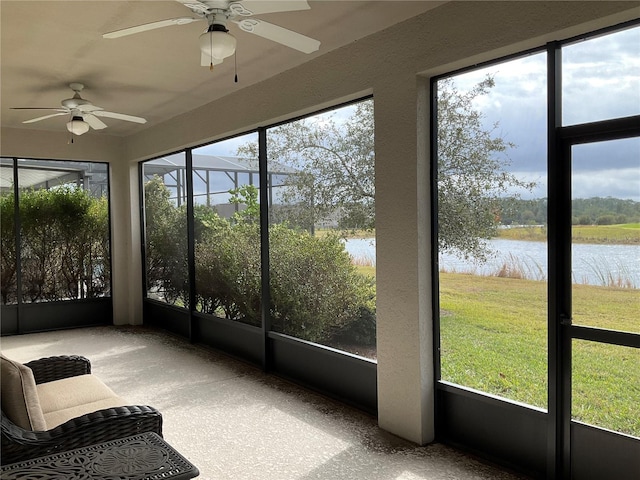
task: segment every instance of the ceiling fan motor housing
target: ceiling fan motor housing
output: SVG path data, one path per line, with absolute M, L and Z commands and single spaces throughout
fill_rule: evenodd
M 81 98 L 77 92 L 72 98 L 66 99 L 61 102 L 61 104 L 63 107 L 71 109 L 75 109 L 82 105 L 86 105 L 91 103 L 90 102 Z
M 63 100 L 61 103 L 62 106 L 69 109 L 75 109 L 82 105 L 90 104 L 90 102 L 81 98 L 80 93 L 84 88 L 84 84 L 75 82 L 68 85 L 75 92 L 73 97 L 68 99 Z

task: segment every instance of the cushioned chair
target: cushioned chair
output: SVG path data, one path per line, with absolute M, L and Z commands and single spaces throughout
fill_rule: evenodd
M 162 415 L 155 409 L 148 406 L 131 406 L 92 374 L 89 360 L 79 356 L 62 356 L 45 358 L 22 364 L 0 355 L 1 404 L 2 410 L 1 464 L 4 465 L 61 451 L 65 451 L 150 431 L 162 435 Z

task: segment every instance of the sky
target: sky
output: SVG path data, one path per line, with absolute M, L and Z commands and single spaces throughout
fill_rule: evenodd
M 508 169 L 523 180 L 537 182 L 532 192 L 519 192 L 523 198 L 546 197 L 547 127 L 546 68 L 546 52 L 541 52 L 455 76 L 455 84 L 460 91 L 470 88 L 491 73 L 496 83 L 488 95 L 477 98 L 476 107 L 484 113 L 486 128 L 498 121 L 499 126 L 495 133 L 517 146 L 508 152 L 511 163 Z M 565 46 L 562 53 L 562 70 L 563 126 L 640 114 L 640 26 L 631 29 Z M 574 147 L 572 165 L 572 197 L 585 198 L 596 196 L 624 198 L 640 201 L 640 137 Z M 253 133 L 200 148 L 196 153 L 219 155 L 235 155 L 238 146 L 258 136 Z M 341 111 L 336 118 L 345 114 Z
M 475 106 L 484 113 L 487 126 L 499 121 L 497 133 L 517 146 L 508 152 L 511 162 L 509 170 L 523 180 L 538 182 L 532 193 L 522 193 L 523 198 L 546 196 L 547 122 L 546 53 L 542 52 L 456 76 L 456 85 L 460 90 L 469 89 L 489 73 L 494 76 L 496 85 L 488 95 L 478 98 Z M 613 34 L 584 41 L 564 47 L 562 54 L 562 125 L 572 125 L 640 114 L 640 26 Z M 572 162 L 572 198 L 586 198 L 596 196 L 624 198 L 640 201 L 640 138 L 636 138 L 574 146 Z
M 207 155 L 230 156 L 236 156 L 237 148 L 242 145 L 252 142 L 257 142 L 257 138 L 258 136 L 256 132 L 253 132 L 246 134 L 220 141 L 213 144 L 207 145 L 194 150 L 194 153 L 199 154 Z

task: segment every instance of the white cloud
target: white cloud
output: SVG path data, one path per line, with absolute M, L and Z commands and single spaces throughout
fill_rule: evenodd
M 572 179 L 572 198 L 610 197 L 635 200 L 640 202 L 640 170 L 634 167 L 621 169 L 584 170 L 579 172 L 574 172 Z

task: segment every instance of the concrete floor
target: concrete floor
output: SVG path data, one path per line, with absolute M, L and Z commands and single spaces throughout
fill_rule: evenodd
M 204 347 L 196 346 L 162 331 L 139 327 L 99 327 L 7 337 L 1 339 L 1 349 L 6 356 L 22 362 L 47 356 L 66 354 L 84 355 L 91 360 L 94 372 L 118 394 L 136 404 L 151 404 L 163 413 L 165 439 L 200 469 L 202 480 L 269 480 L 336 479 L 355 480 L 487 479 L 520 479 L 524 477 L 507 472 L 441 444 L 420 447 L 378 429 L 375 418 L 292 384 Z

